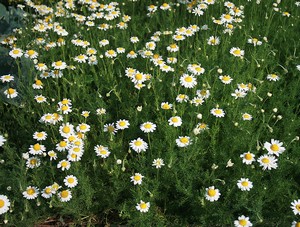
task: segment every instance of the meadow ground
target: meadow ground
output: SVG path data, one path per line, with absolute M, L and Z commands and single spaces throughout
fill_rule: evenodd
M 71 226 L 117 225 L 138 226 L 232 226 L 238 227 L 263 226 L 300 226 L 299 95 L 300 82 L 299 35 L 300 2 L 289 0 L 283 1 L 237 0 L 151 1 L 117 1 L 75 0 L 51 1 L 40 4 L 27 0 L 21 5 L 7 9 L 0 4 L 0 120 L 0 224 L 8 226 L 32 226 L 38 223 Z

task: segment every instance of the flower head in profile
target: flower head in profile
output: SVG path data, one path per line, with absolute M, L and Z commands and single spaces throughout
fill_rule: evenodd
M 185 147 L 189 146 L 192 142 L 190 137 L 188 136 L 180 136 L 178 137 L 180 138 L 176 139 L 176 143 L 178 147 Z

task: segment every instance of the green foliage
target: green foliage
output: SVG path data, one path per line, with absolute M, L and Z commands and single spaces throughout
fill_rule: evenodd
M 8 12 L 0 3 L 0 33 L 5 34 L 0 51 L 0 75 L 11 74 L 14 80 L 0 84 L 0 145 L 2 136 L 6 139 L 0 153 L 0 194 L 8 197 L 11 203 L 10 210 L 0 217 L 1 223 L 7 222 L 13 226 L 29 226 L 47 221 L 77 226 L 109 225 L 150 226 L 234 226 L 234 221 L 244 214 L 256 226 L 290 226 L 293 221 L 298 221 L 291 208 L 291 202 L 299 199 L 300 175 L 298 154 L 299 140 L 299 90 L 300 84 L 298 51 L 299 11 L 295 5 L 286 1 L 278 4 L 278 11 L 272 2 L 232 1 L 245 17 L 234 15 L 241 20 L 220 25 L 211 18 L 219 19 L 230 11 L 221 0 L 209 5 L 200 17 L 188 11 L 198 6 L 186 3 L 170 4 L 172 10 L 162 10 L 163 0 L 157 3 L 157 10 L 151 14 L 143 1 L 128 1 L 115 7 L 107 1 L 96 7 L 100 13 L 109 14 L 109 10 L 100 7 L 112 7 L 120 15 L 113 19 L 104 19 L 104 15 L 90 17 L 94 12 L 89 5 L 74 1 L 75 7 L 67 7 L 51 1 L 49 6 L 26 4 L 24 11 L 10 7 Z M 285 149 L 279 156 L 273 149 L 278 166 L 268 170 L 263 170 L 259 158 L 268 153 L 266 143 L 273 139 L 280 141 Z M 189 68 L 192 64 L 196 64 L 206 71 L 195 76 L 197 83 L 190 88 L 181 85 L 183 74 L 193 75 Z M 191 28 L 192 24 L 201 29 L 179 42 L 173 37 L 182 27 Z M 87 48 L 94 48 L 97 52 L 94 56 L 98 64 L 76 61 L 80 54 L 87 54 Z M 128 120 L 130 124 L 127 129 L 108 132 L 103 129 L 112 122 L 115 126 L 121 120 Z M 26 199 L 23 195 L 29 186 L 36 186 L 40 192 L 36 199 Z M 236 185 L 241 178 L 248 178 L 254 185 L 249 191 L 243 191 Z M 69 154 L 78 154 L 80 158 L 71 162 L 70 169 L 63 170 L 59 165 L 62 160 L 72 159 Z M 207 191 L 213 185 L 221 194 L 219 198 L 212 202 L 207 199 Z M 146 134 L 140 128 L 144 122 L 156 123 L 156 130 Z M 247 166 L 240 155 L 250 151 L 257 160 Z M 149 42 L 154 40 L 156 45 L 151 56 L 142 56 Z M 65 183 L 66 177 L 71 175 L 77 177 L 78 183 L 73 189 Z M 147 146 L 141 153 L 132 144 L 140 137 Z M 139 212 L 136 207 L 142 201 L 151 203 L 148 212 Z M 170 125 L 170 118 L 175 116 L 182 118 L 182 125 L 178 127 Z M 131 179 L 137 172 L 144 176 L 141 184 L 134 185 Z M 38 141 L 32 137 L 36 132 L 47 132 L 47 139 Z M 159 57 L 174 70 L 167 73 L 155 57 Z M 235 56 L 229 52 L 236 46 L 246 53 L 242 56 Z M 233 97 L 238 85 L 243 86 L 244 97 Z M 72 136 L 61 128 L 68 123 L 75 129 Z M 35 154 L 32 147 L 37 144 L 46 146 L 44 151 Z M 9 88 L 16 89 L 18 96 L 13 98 L 5 94 Z M 65 203 L 61 197 L 66 189 L 73 197 Z M 92 27 L 80 21 L 82 15 L 96 24 Z M 47 186 L 51 187 L 50 198 L 43 198 L 42 193 Z M 164 161 L 164 165 L 156 169 L 153 163 L 158 157 Z M 16 58 L 11 51 L 19 47 L 24 55 Z M 214 107 L 225 111 L 225 117 L 215 116 Z M 140 88 L 135 87 L 134 79 L 139 80 L 139 76 L 145 77 Z M 171 52 L 166 48 L 173 44 L 179 45 L 179 51 Z M 176 99 L 180 93 L 188 96 L 189 100 L 181 102 Z M 229 76 L 234 80 L 226 85 L 220 76 Z M 211 36 L 220 38 L 220 45 L 209 42 Z M 47 100 L 38 104 L 36 100 L 37 95 L 43 95 Z M 139 57 L 130 59 L 127 54 L 133 50 Z M 38 71 L 39 63 L 44 63 L 49 69 Z M 242 120 L 244 112 L 252 116 L 252 120 Z M 177 63 L 167 63 L 167 57 L 177 58 Z M 138 36 L 140 41 L 136 43 L 130 42 L 130 37 Z M 164 102 L 174 105 L 169 109 L 161 108 Z M 110 42 L 107 46 L 98 45 L 104 38 Z M 30 50 L 39 53 L 36 57 L 28 56 Z M 192 103 L 193 98 L 203 100 L 202 104 Z M 108 30 L 101 30 L 103 23 L 108 23 Z M 39 164 L 29 162 L 30 158 L 37 158 Z M 79 155 L 73 148 L 82 149 L 83 155 Z M 262 45 L 252 45 L 249 40 L 253 42 L 262 41 Z M 68 146 L 59 151 L 63 140 Z M 125 48 L 125 53 L 117 53 L 119 47 Z M 102 150 L 95 151 L 96 145 L 103 145 Z M 271 74 L 280 80 L 266 79 Z M 122 30 L 120 22 L 125 23 L 128 27 Z M 51 158 L 51 151 L 56 152 L 57 158 Z M 64 107 L 71 109 L 71 113 L 64 113 Z M 110 58 L 111 49 L 118 54 Z M 89 129 L 79 128 L 81 124 L 86 124 Z M 51 115 L 51 121 L 46 122 L 46 115 Z M 129 68 L 137 70 L 129 76 Z M 24 22 L 24 27 L 12 33 L 13 29 L 21 27 Z M 66 63 L 66 67 L 59 70 L 60 64 Z M 33 89 L 42 82 L 42 89 Z M 77 45 L 85 41 L 90 45 Z M 125 15 L 129 15 L 131 19 L 127 21 Z M 63 101 L 73 103 L 67 106 Z M 90 111 L 85 117 L 83 111 Z M 107 157 L 100 157 L 109 152 Z M 60 187 L 53 187 L 56 182 Z

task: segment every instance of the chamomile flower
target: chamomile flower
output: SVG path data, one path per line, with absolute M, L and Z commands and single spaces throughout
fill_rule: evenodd
M 185 36 L 183 35 L 176 34 L 178 35 L 174 35 L 173 38 L 172 36 L 173 40 L 177 41 L 181 41 L 185 39 Z
M 39 194 L 39 189 L 37 187 L 33 186 L 28 186 L 24 192 L 22 193 L 24 198 L 28 199 L 29 200 L 37 198 Z
M 177 44 L 173 43 L 174 44 L 169 44 L 171 45 L 167 46 L 167 50 L 170 52 L 175 52 L 179 51 L 179 46 Z
M 155 50 L 156 46 L 156 43 L 152 41 L 151 42 L 147 42 L 145 45 L 145 47 L 149 50 Z
M 101 156 L 99 157 L 104 158 L 110 157 L 109 156 L 111 152 L 109 152 L 108 147 L 105 147 L 101 145 L 96 145 L 94 148 L 95 151 L 97 156 Z
M 237 185 L 240 190 L 245 191 L 251 191 L 249 190 L 253 187 L 253 183 L 247 178 L 240 178 L 242 179 L 238 180 Z
M 34 98 L 37 103 L 42 103 L 47 102 L 47 98 L 45 96 L 41 95 L 36 95 Z
M 300 222 L 294 221 L 293 220 L 292 225 L 291 227 L 300 227 Z M 299 3 L 300 5 L 300 2 Z
M 71 163 L 67 160 L 64 159 L 62 160 L 57 164 L 57 168 L 61 168 L 62 171 L 67 170 L 71 167 Z
M 282 153 L 286 150 L 285 149 L 282 145 L 284 144 L 278 140 L 271 139 L 271 143 L 267 142 L 264 143 L 264 148 L 267 149 L 268 153 L 268 154 L 277 156 L 277 157 Z
M 132 59 L 137 58 L 137 54 L 132 50 L 126 55 L 127 58 L 131 58 Z
M 142 200 L 139 201 L 141 202 L 136 205 L 136 209 L 141 212 L 144 213 L 148 212 L 150 207 L 150 202 L 145 202 Z
M 252 225 L 252 224 L 249 219 L 249 217 L 247 217 L 243 215 L 241 216 L 239 216 L 237 221 L 236 219 L 234 222 L 235 227 L 251 227 Z
M 197 85 L 197 81 L 195 77 L 193 75 L 183 74 L 180 78 L 180 82 L 181 86 L 185 87 L 186 88 L 193 88 Z
M 15 98 L 19 95 L 18 94 L 17 90 L 12 88 L 10 88 L 6 89 L 3 93 L 5 94 L 7 98 Z
M 66 140 L 63 140 L 56 144 L 56 150 L 60 152 L 67 150 L 69 147 L 69 145 L 68 140 L 64 139 Z
M 295 200 L 291 203 L 291 207 L 295 215 L 298 215 L 296 214 L 300 215 L 300 199 L 296 200 Z
M 148 148 L 148 144 L 142 139 L 141 138 L 137 138 L 137 139 L 132 140 L 129 144 L 132 149 L 138 153 L 139 153 L 143 151 L 145 152 Z
M 177 127 L 181 126 L 182 124 L 182 119 L 178 116 L 173 116 L 175 117 L 171 117 L 168 121 L 170 126 Z
M 77 62 L 80 63 L 86 63 L 86 62 L 88 58 L 85 54 L 81 54 L 77 56 L 73 59 Z
M 232 56 L 243 58 L 244 54 L 244 50 L 240 50 L 242 49 L 236 47 L 232 47 L 230 50 L 230 54 L 234 55 Z
M 232 16 L 229 14 L 222 14 L 221 17 L 221 22 L 224 23 L 231 23 L 233 20 L 234 19 L 233 16 Z
M 139 42 L 139 41 L 138 37 L 134 37 L 136 36 L 130 38 L 130 42 L 135 43 Z
M 151 122 L 146 122 L 142 124 L 141 123 L 140 128 L 141 130 L 146 133 L 153 132 L 156 130 L 156 124 L 155 124 Z
M 263 45 L 261 44 L 263 43 L 256 38 L 251 38 L 246 41 L 250 44 L 253 44 L 255 46 Z
M 45 146 L 38 143 L 37 143 L 33 145 L 30 145 L 29 152 L 30 154 L 35 155 L 42 155 L 44 151 L 45 152 L 46 151 L 46 147 Z
M 80 124 L 76 127 L 76 130 L 79 132 L 85 133 L 89 131 L 90 131 L 90 126 L 89 125 L 85 123 L 82 123 Z
M 50 158 L 50 161 L 58 159 L 57 158 L 57 153 L 55 151 L 51 150 L 47 153 Z
M 41 191 L 41 195 L 42 197 L 47 199 L 52 197 L 53 193 L 52 188 L 51 186 L 47 186 Z
M 6 141 L 6 140 L 3 135 L 0 134 L 0 147 L 2 147 Z
M 251 117 L 253 116 L 247 113 L 243 113 L 242 115 L 242 119 L 245 121 L 249 121 L 252 120 L 253 117 Z
M 53 62 L 52 65 L 53 68 L 58 70 L 62 70 L 66 68 L 67 66 L 68 65 L 64 62 L 60 60 L 59 61 Z
M 58 193 L 58 196 L 61 202 L 67 202 L 71 200 L 72 196 L 72 194 L 70 190 L 68 189 L 64 190 L 63 190 Z
M 219 189 L 217 189 L 213 186 L 209 186 L 211 187 L 206 188 L 205 198 L 211 202 L 216 201 L 218 200 L 221 194 L 219 191 Z
M 135 173 L 134 175 L 130 177 L 132 183 L 133 182 L 135 186 L 137 184 L 140 185 L 142 184 L 142 179 L 145 177 L 143 176 L 139 173 Z
M 73 176 L 75 175 L 67 175 L 64 179 L 64 181 L 63 179 L 65 185 L 70 188 L 74 188 L 76 185 L 77 187 L 78 181 L 77 177 Z
M 10 82 L 14 80 L 14 76 L 13 76 L 9 74 L 5 75 L 4 75 L 0 77 L 0 80 L 3 82 L 1 83 Z
M 13 48 L 15 49 L 12 49 L 9 53 L 10 56 L 15 59 L 18 58 L 20 58 L 23 54 L 23 53 L 22 49 L 18 48 Z
M 9 200 L 7 196 L 5 195 L 0 195 L 0 215 L 6 213 L 9 209 L 10 205 L 11 205 Z
M 257 162 L 259 162 L 259 165 L 264 169 L 262 170 L 267 170 L 276 169 L 278 167 L 277 162 L 277 161 L 276 157 L 275 157 L 271 155 L 263 155 L 258 158 Z
M 105 52 L 105 56 L 109 58 L 113 58 L 117 56 L 117 52 L 111 49 Z
M 102 131 L 107 132 L 108 132 L 114 135 L 115 135 L 118 129 L 115 127 L 114 123 L 109 123 L 104 125 L 104 130 Z
M 221 109 L 217 108 L 212 108 L 214 109 L 211 109 L 210 113 L 215 116 L 218 117 L 224 117 L 225 116 L 225 112 Z
M 160 158 L 156 158 L 158 159 L 154 159 L 152 163 L 152 167 L 153 166 L 158 169 L 165 165 L 164 162 L 164 160 Z
M 185 147 L 189 146 L 192 142 L 190 137 L 188 136 L 180 136 L 178 137 L 180 138 L 176 139 L 176 143 L 178 147 Z
M 176 100 L 177 102 L 182 103 L 182 102 L 186 102 L 190 99 L 189 98 L 186 94 L 179 94 L 178 96 L 177 94 Z
M 209 37 L 209 38 L 207 42 L 209 45 L 215 46 L 220 44 L 220 38 L 216 36 L 213 36 Z
M 241 153 L 240 158 L 242 158 L 242 162 L 246 164 L 247 165 L 251 165 L 253 161 L 254 163 L 255 159 L 255 155 L 249 152 L 246 152 L 242 154 Z
M 172 109 L 173 105 L 168 103 L 169 102 L 162 102 L 161 104 L 161 108 L 165 110 L 168 110 Z
M 222 83 L 226 84 L 230 84 L 231 83 L 233 79 L 228 75 L 223 75 L 219 76 L 219 78 L 220 79 Z
M 36 51 L 32 50 L 27 50 L 24 54 L 25 57 L 27 58 L 34 59 L 38 57 L 38 53 Z
M 171 6 L 167 3 L 163 3 L 160 7 L 160 9 L 165 10 L 171 9 Z
M 276 74 L 268 74 L 267 77 L 268 80 L 271 81 L 277 81 L 281 78 Z
M 74 126 L 71 124 L 67 122 L 68 123 L 63 123 L 59 128 L 59 130 L 60 134 L 64 137 L 68 137 L 69 135 L 74 134 Z
M 118 130 L 123 130 L 127 128 L 129 128 L 130 124 L 128 120 L 122 119 L 120 120 L 119 120 L 116 122 L 116 126 Z
M 36 64 L 35 67 L 38 71 L 44 71 L 48 70 L 48 68 L 46 64 L 41 62 L 40 62 Z
M 40 166 L 41 163 L 39 158 L 35 157 L 31 157 L 27 159 L 26 162 L 26 167 L 32 169 Z
M 47 133 L 43 131 L 39 132 L 35 132 L 33 135 L 33 138 L 37 140 L 38 141 L 46 140 L 47 136 Z
M 243 90 L 239 89 L 235 89 L 235 92 L 230 94 L 232 95 L 231 96 L 235 97 L 235 99 L 242 98 L 243 98 L 248 94 Z
M 32 85 L 33 89 L 43 89 L 43 84 L 41 80 L 36 79 L 34 84 Z

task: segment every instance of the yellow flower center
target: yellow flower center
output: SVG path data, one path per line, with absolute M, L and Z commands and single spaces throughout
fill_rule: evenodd
M 231 17 L 229 14 L 227 14 L 223 17 L 228 20 L 232 18 Z
M 143 126 L 147 129 L 153 128 L 151 127 L 153 126 L 149 123 L 147 123 Z
M 47 194 L 51 194 L 51 188 L 49 187 L 47 188 L 43 191 Z
M 170 109 L 170 106 L 167 104 L 165 104 L 161 107 L 164 109 Z
M 62 168 L 63 167 L 67 167 L 68 166 L 68 162 L 64 161 L 61 163 Z
M 145 203 L 141 203 L 140 206 L 141 209 L 146 209 L 147 208 L 147 204 Z
M 67 182 L 72 184 L 73 183 L 75 182 L 74 178 L 71 177 L 67 179 Z
M 230 79 L 230 77 L 228 76 L 223 76 L 222 80 L 225 81 L 229 81 Z
M 63 105 L 61 108 L 62 111 L 65 111 L 69 109 L 70 108 L 66 105 Z
M 250 184 L 246 181 L 242 181 L 244 182 L 241 182 L 242 186 L 246 187 Z
M 270 160 L 268 158 L 264 158 L 263 157 L 262 162 L 266 164 L 270 163 Z
M 239 219 L 239 224 L 242 226 L 246 226 L 247 225 L 247 221 L 244 219 L 240 220 Z
M 130 55 L 134 55 L 136 53 L 134 51 L 130 51 L 129 53 Z
M 38 143 L 34 145 L 33 148 L 34 150 L 39 151 L 41 148 L 40 144 Z
M 19 54 L 21 52 L 18 50 L 13 50 L 13 54 Z
M 38 63 L 38 67 L 42 68 L 43 67 L 46 65 L 43 63 Z
M 69 196 L 69 192 L 67 190 L 63 190 L 60 194 L 62 198 L 67 198 Z
M 173 49 L 177 48 L 177 45 L 176 44 L 172 44 L 169 46 Z
M 0 210 L 3 206 L 4 208 L 5 202 L 5 201 L 1 199 L 0 200 Z
M 115 51 L 113 50 L 109 50 L 108 53 L 110 55 L 114 55 L 115 53 Z
M 244 158 L 247 160 L 251 160 L 252 159 L 252 155 L 250 153 L 246 153 L 248 154 L 245 154 Z
M 43 85 L 42 81 L 41 80 L 37 80 L 36 79 L 35 84 L 39 86 Z
M 279 151 L 279 146 L 276 144 L 272 144 L 270 148 L 271 150 L 275 152 Z
M 15 89 L 11 88 L 10 87 L 7 91 L 8 94 L 11 95 L 15 93 Z
M 297 222 L 295 226 L 296 227 L 300 227 L 300 222 Z
M 296 207 L 297 210 L 300 211 L 300 204 L 297 204 Z
M 143 144 L 142 141 L 139 140 L 134 142 L 135 146 L 141 146 Z
M 30 188 L 26 190 L 27 194 L 29 195 L 33 195 L 35 192 L 36 191 L 32 188 Z
M 199 126 L 200 129 L 205 129 L 206 128 L 206 124 L 205 123 L 201 123 Z
M 216 115 L 221 115 L 222 114 L 222 110 L 218 109 L 217 109 L 214 111 Z
M 64 133 L 69 133 L 71 131 L 70 127 L 66 126 L 64 126 L 62 130 Z
M 46 115 L 45 118 L 47 120 L 51 120 L 53 116 L 51 115 Z
M 114 133 L 115 128 L 112 126 L 108 126 L 107 128 L 108 132 L 112 133 L 113 131 Z
M 179 121 L 178 118 L 174 117 L 173 119 L 172 117 L 172 122 L 175 123 L 177 123 Z
M 169 5 L 167 3 L 163 3 L 162 7 L 163 6 L 164 7 L 168 7 Z
M 81 125 L 79 126 L 80 130 L 86 130 L 87 128 L 87 126 L 83 124 L 84 125 Z
M 139 73 L 138 72 L 135 76 L 136 80 L 141 80 L 143 77 L 143 75 Z
M 59 61 L 55 62 L 55 65 L 58 66 L 62 66 L 62 61 Z
M 105 155 L 107 154 L 107 151 L 105 149 L 101 149 L 100 152 L 100 154 Z
M 187 76 L 184 80 L 189 83 L 193 81 L 193 78 L 191 76 Z
M 181 138 L 180 137 L 180 142 L 185 144 L 189 142 L 189 138 L 185 137 Z
M 33 50 L 28 50 L 27 54 L 30 56 L 34 55 L 35 53 L 35 51 Z
M 215 196 L 216 194 L 216 190 L 212 189 L 209 189 L 208 191 L 208 195 L 211 197 Z
M 236 55 L 240 55 L 241 53 L 242 52 L 238 49 L 237 49 L 232 52 Z
M 123 127 L 126 126 L 126 122 L 125 121 L 121 121 L 120 123 L 119 121 L 119 126 Z
M 140 181 L 141 180 L 141 176 L 137 175 L 135 175 L 134 178 L 135 181 Z
M 41 132 L 39 132 L 39 134 L 38 132 L 36 136 L 39 138 L 41 138 L 45 135 Z
M 36 159 L 31 159 L 30 162 L 31 165 L 36 165 L 37 161 Z

